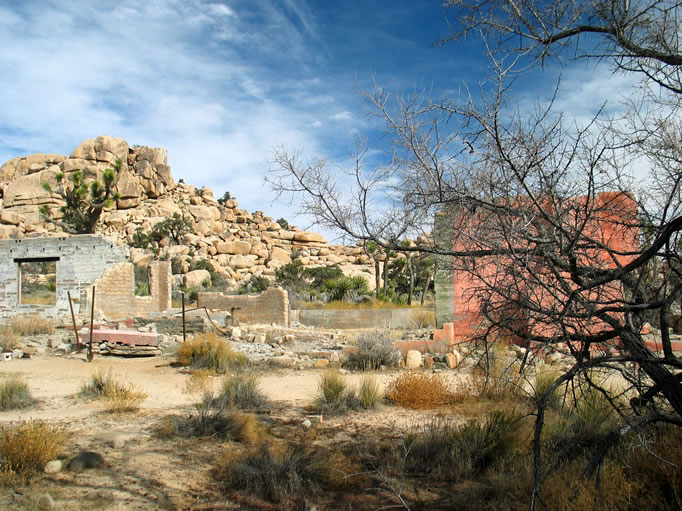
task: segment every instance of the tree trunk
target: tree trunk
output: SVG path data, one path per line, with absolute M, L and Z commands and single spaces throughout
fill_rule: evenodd
M 425 300 L 425 297 L 427 293 L 435 272 L 435 264 L 434 266 L 434 270 L 429 272 L 427 276 L 427 278 L 423 291 L 422 290 L 420 301 L 421 305 L 423 305 Z
M 377 299 L 379 296 L 381 285 L 381 284 L 380 262 L 378 257 L 374 257 L 375 269 L 375 295 Z
M 412 298 L 414 293 L 415 281 L 415 271 L 411 255 L 407 255 L 406 260 L 410 278 L 410 282 L 408 296 L 407 304 L 410 305 L 412 304 Z

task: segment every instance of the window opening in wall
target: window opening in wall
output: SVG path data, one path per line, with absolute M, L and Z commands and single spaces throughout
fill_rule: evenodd
M 59 258 L 49 258 L 47 259 L 25 259 L 15 260 L 19 266 L 20 281 L 19 292 L 19 303 L 24 304 L 47 305 L 56 305 L 56 263 Z
M 135 296 L 150 296 L 150 266 L 134 266 L 134 276 Z

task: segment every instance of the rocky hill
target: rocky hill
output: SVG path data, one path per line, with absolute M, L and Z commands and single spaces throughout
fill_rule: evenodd
M 174 258 L 182 264 L 175 265 L 176 271 L 188 272 L 192 258 L 207 259 L 227 280 L 228 287 L 237 287 L 241 281 L 258 274 L 272 279 L 276 268 L 289 262 L 295 257 L 305 266 L 316 266 L 338 264 L 347 276 L 363 275 L 371 288 L 374 284 L 373 265 L 361 247 L 350 247 L 328 244 L 322 235 L 292 227 L 284 228 L 260 211 L 248 212 L 238 208 L 237 200 L 216 201 L 212 190 L 174 182 L 165 149 L 142 146 L 130 147 L 124 139 L 105 136 L 83 141 L 69 156 L 54 154 L 35 154 L 11 159 L 0 167 L 0 239 L 34 236 L 67 236 L 58 226 L 43 220 L 38 210 L 45 204 L 57 220 L 61 215 L 59 208 L 63 203 L 59 195 L 45 190 L 42 185 L 47 182 L 54 189 L 56 184 L 55 177 L 60 172 L 67 175 L 79 169 L 88 178 L 101 178 L 104 171 L 118 159 L 123 162 L 117 185 L 120 196 L 114 207 L 103 213 L 97 231 L 121 244 L 131 244 L 137 228 L 148 234 L 157 223 L 177 213 L 191 221 L 191 231 L 180 245 L 170 245 L 165 238 L 156 245 L 156 255 L 151 250 L 131 249 L 131 259 L 137 264 L 144 264 L 156 256 Z

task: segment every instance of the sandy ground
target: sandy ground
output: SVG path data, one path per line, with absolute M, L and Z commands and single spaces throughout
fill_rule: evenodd
M 192 405 L 199 398 L 185 391 L 189 374 L 171 366 L 172 357 L 133 358 L 99 357 L 89 364 L 80 354 L 66 357 L 45 356 L 0 363 L 0 379 L 19 374 L 28 382 L 33 396 L 39 400 L 38 405 L 25 410 L 0 412 L 0 424 L 18 420 L 37 419 L 61 426 L 69 432 L 68 446 L 61 458 L 65 465 L 79 450 L 95 450 L 103 455 L 107 467 L 77 474 L 67 471 L 41 476 L 30 487 L 0 488 L 0 509 L 36 509 L 35 502 L 43 492 L 49 492 L 60 509 L 152 510 L 161 509 L 241 509 L 245 503 L 224 497 L 211 474 L 211 466 L 220 450 L 230 448 L 229 443 L 178 439 L 164 440 L 154 435 L 154 430 L 165 415 L 192 413 Z M 300 424 L 311 412 L 304 407 L 313 402 L 321 371 L 276 370 L 262 373 L 260 388 L 274 404 L 268 419 L 272 436 L 289 438 L 303 433 Z M 323 423 L 315 426 L 338 438 L 361 438 L 369 432 L 396 436 L 407 427 L 427 420 L 434 412 L 418 412 L 384 406 L 378 411 L 355 413 L 340 417 L 323 418 Z M 89 381 L 91 373 L 97 369 L 107 370 L 144 391 L 148 396 L 138 414 L 105 414 L 97 401 L 87 401 L 77 397 L 81 385 Z M 376 373 L 384 384 L 396 377 L 397 372 Z M 125 447 L 118 449 L 112 447 L 113 438 L 125 439 Z M 359 379 L 360 375 L 348 374 L 351 383 Z M 449 378 L 458 379 L 456 372 L 446 372 Z M 219 386 L 219 378 L 212 378 L 214 387 Z

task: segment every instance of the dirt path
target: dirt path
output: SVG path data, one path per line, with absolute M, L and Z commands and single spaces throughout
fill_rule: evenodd
M 211 468 L 220 451 L 233 445 L 215 440 L 200 441 L 175 438 L 163 441 L 153 433 L 165 416 L 191 413 L 198 396 L 189 394 L 185 390 L 189 375 L 170 365 L 175 360 L 171 357 L 135 358 L 99 357 L 89 364 L 82 355 L 65 357 L 43 356 L 0 363 L 0 380 L 19 374 L 28 383 L 31 392 L 40 404 L 25 410 L 0 412 L 0 426 L 11 421 L 37 419 L 61 426 L 69 432 L 69 442 L 61 460 L 65 463 L 80 450 L 92 450 L 102 453 L 107 468 L 76 474 L 66 471 L 50 475 L 42 474 L 32 486 L 15 488 L 3 496 L 0 485 L 0 509 L 34 510 L 36 499 L 44 492 L 50 492 L 60 509 L 79 510 L 240 509 L 240 505 L 229 503 L 221 493 L 211 473 Z M 273 403 L 268 419 L 275 429 L 270 432 L 277 437 L 289 437 L 303 431 L 299 424 L 310 414 L 305 407 L 312 403 L 317 392 L 321 370 L 277 370 L 261 373 L 260 388 Z M 422 423 L 437 412 L 417 412 L 384 405 L 379 410 L 323 419 L 327 437 L 333 436 L 338 439 L 363 438 L 368 431 L 395 434 L 416 423 Z M 116 415 L 104 413 L 97 401 L 87 401 L 76 397 L 81 387 L 95 370 L 111 371 L 121 379 L 138 387 L 148 395 L 139 413 Z M 384 385 L 396 376 L 396 372 L 376 373 Z M 346 376 L 351 384 L 356 384 L 362 375 L 350 374 Z M 124 448 L 113 448 L 113 439 L 124 439 Z M 447 378 L 458 379 L 457 372 L 445 372 Z M 220 378 L 211 378 L 214 389 L 218 387 Z

